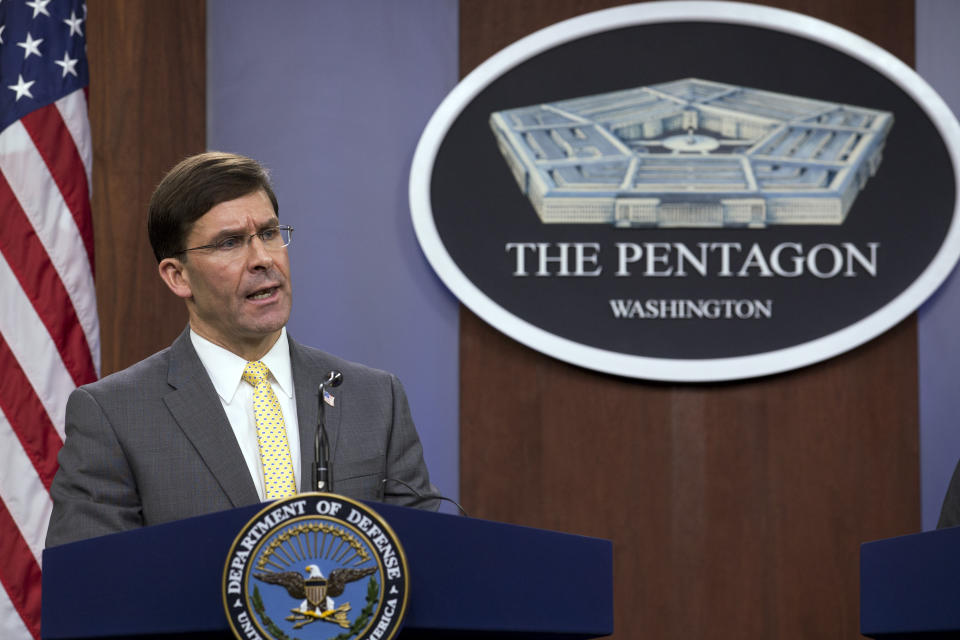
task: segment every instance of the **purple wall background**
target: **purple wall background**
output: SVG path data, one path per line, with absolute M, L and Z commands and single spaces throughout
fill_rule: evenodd
M 302 0 L 271 4 L 256 0 L 208 0 L 208 147 L 248 154 L 272 168 L 284 219 L 298 229 L 291 254 L 297 296 L 289 331 L 300 340 L 351 359 L 396 372 L 406 385 L 435 484 L 450 496 L 458 495 L 458 304 L 429 268 L 414 238 L 407 203 L 407 177 L 416 142 L 431 113 L 457 81 L 458 16 L 456 0 L 359 0 L 331 3 Z M 960 454 L 960 329 L 960 279 L 955 272 L 918 313 L 922 528 L 934 528 L 949 479 Z M 956 73 L 960 47 L 955 31 L 960 21 L 960 4 L 950 0 L 917 0 L 917 69 L 956 112 L 960 112 L 960 81 Z
M 281 219 L 297 229 L 290 250 L 295 299 L 289 330 L 296 339 L 341 356 L 396 373 L 405 384 L 433 481 L 443 493 L 456 498 L 459 492 L 458 393 L 458 303 L 434 275 L 416 243 L 407 203 L 407 181 L 414 148 L 431 113 L 458 80 L 457 2 L 428 0 L 325 2 L 302 0 L 273 4 L 255 0 L 207 0 L 208 148 L 242 153 L 258 159 L 271 170 L 280 205 Z
M 920 450 L 922 525 L 924 530 L 935 528 L 944 495 L 960 452 L 960 334 L 960 278 L 955 270 L 944 284 L 920 309 L 918 315 L 918 346 L 920 421 Z M 916 4 L 916 67 L 921 76 L 938 92 L 955 113 L 960 113 L 960 78 L 957 74 L 957 66 L 960 61 L 960 45 L 956 33 L 960 20 L 960 4 L 952 0 L 918 0 Z

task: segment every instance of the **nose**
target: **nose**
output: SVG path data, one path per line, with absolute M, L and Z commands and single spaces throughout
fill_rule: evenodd
M 255 235 L 249 240 L 247 249 L 248 255 L 248 265 L 250 269 L 266 269 L 271 267 L 274 263 L 273 256 L 264 243 L 258 236 Z

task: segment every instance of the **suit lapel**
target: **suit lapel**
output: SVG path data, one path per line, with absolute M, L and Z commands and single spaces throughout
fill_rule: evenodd
M 182 430 L 194 446 L 234 507 L 258 503 L 260 499 L 233 431 L 227 419 L 215 389 L 192 345 L 188 327 L 171 346 L 168 382 L 175 390 L 164 397 L 164 402 Z
M 291 354 L 291 365 L 294 381 L 300 438 L 301 462 L 301 491 L 313 491 L 312 478 L 314 459 L 314 447 L 319 407 L 319 386 L 329 371 L 326 364 L 313 357 L 306 349 L 294 341 L 288 334 Z M 334 459 L 340 424 L 341 407 L 337 398 L 332 407 L 327 403 L 325 413 L 327 434 L 330 444 L 330 458 Z M 336 389 L 330 392 L 336 397 Z

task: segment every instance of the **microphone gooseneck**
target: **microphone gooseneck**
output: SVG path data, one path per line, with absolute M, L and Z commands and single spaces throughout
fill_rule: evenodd
M 329 455 L 329 444 L 325 424 L 325 410 L 326 404 L 325 393 L 327 388 L 334 388 L 340 385 L 344 379 L 341 371 L 331 370 L 319 386 L 317 426 L 315 434 L 314 451 L 314 465 L 312 486 L 314 490 L 328 493 L 333 491 L 333 483 Z
M 413 496 L 417 499 L 406 506 L 414 506 L 420 503 L 428 500 L 445 501 L 454 505 L 459 511 L 461 515 L 469 517 L 469 515 L 466 511 L 458 502 L 435 491 L 431 491 L 426 493 L 421 493 L 408 483 L 397 478 L 385 477 L 381 480 L 381 486 L 382 490 L 381 499 L 385 499 L 387 496 L 394 497 L 400 497 Z M 408 493 L 400 493 L 386 492 L 386 485 L 391 482 L 398 483 L 407 489 Z

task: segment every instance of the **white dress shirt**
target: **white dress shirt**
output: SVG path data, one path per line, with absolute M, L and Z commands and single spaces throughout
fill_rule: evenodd
M 265 488 L 263 471 L 259 451 L 253 405 L 254 387 L 241 379 L 247 360 L 205 339 L 191 329 L 190 336 L 193 345 L 216 390 L 229 422 L 233 430 L 261 500 L 265 500 Z M 301 477 L 299 433 L 289 348 L 285 326 L 278 340 L 266 355 L 259 360 L 271 371 L 268 378 L 281 407 L 285 423 L 297 487 L 299 491 Z

